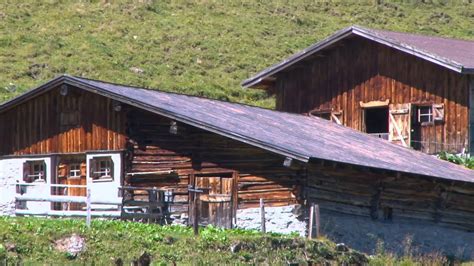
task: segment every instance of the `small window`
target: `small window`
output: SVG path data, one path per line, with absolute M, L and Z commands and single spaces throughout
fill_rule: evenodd
M 90 174 L 91 178 L 95 181 L 108 181 L 113 180 L 113 162 L 111 158 L 112 157 L 94 157 L 94 158 L 90 160 Z
M 98 171 L 95 173 L 99 175 L 99 177 L 111 177 L 111 161 L 107 160 L 99 160 L 99 171 Z
M 69 167 L 69 177 L 74 178 L 80 178 L 81 174 L 81 169 L 80 164 L 71 164 Z
M 30 183 L 38 181 L 46 182 L 46 165 L 44 161 L 28 161 L 24 163 L 23 179 L 26 183 Z
M 309 116 L 313 117 L 317 117 L 322 118 L 327 120 L 331 120 L 331 111 L 329 110 L 314 110 L 309 112 Z
M 424 124 L 429 124 L 433 123 L 433 110 L 432 106 L 418 106 L 417 109 L 417 122 L 423 125 Z

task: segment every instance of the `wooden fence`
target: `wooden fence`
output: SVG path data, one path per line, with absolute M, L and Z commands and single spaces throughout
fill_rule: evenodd
M 85 185 L 41 184 L 27 183 L 29 184 L 16 184 L 18 193 L 15 198 L 18 206 L 15 211 L 16 215 L 22 216 L 26 215 L 43 216 L 78 217 L 86 217 L 86 222 L 89 226 L 92 217 L 129 219 L 142 221 L 155 222 L 161 222 L 165 221 L 172 198 L 172 194 L 168 191 L 146 187 L 132 187 L 124 186 L 118 188 L 117 194 L 121 196 L 116 199 L 108 199 L 92 200 L 91 189 Z M 23 186 L 44 186 L 47 188 L 79 188 L 86 189 L 86 196 L 51 195 L 52 189 L 48 190 L 51 194 L 45 195 L 36 195 L 20 194 L 23 190 L 19 188 Z M 40 208 L 26 209 L 27 202 L 42 202 L 72 204 L 84 204 L 83 210 L 59 210 Z M 100 207 L 97 206 L 105 206 L 105 209 Z

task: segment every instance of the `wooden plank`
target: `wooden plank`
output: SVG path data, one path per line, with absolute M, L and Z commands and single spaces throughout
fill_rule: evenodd
M 469 78 L 469 129 L 469 149 L 471 156 L 474 156 L 474 75 L 470 75 Z

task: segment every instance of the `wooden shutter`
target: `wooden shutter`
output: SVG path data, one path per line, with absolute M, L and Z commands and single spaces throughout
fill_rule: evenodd
M 331 111 L 331 121 L 332 121 L 340 125 L 342 125 L 342 111 Z
M 69 174 L 68 167 L 69 166 L 64 163 L 60 163 L 58 167 L 58 177 L 67 177 Z
M 45 181 L 43 182 L 47 182 L 47 170 L 48 172 L 47 166 L 45 161 L 42 161 L 41 164 L 42 164 L 42 168 L 43 170 L 41 174 L 42 174 L 42 179 Z
M 81 177 L 85 177 L 86 175 L 86 168 L 87 170 L 86 165 L 86 163 L 84 162 L 80 164 L 80 173 Z
M 444 104 L 433 104 L 433 120 L 436 121 L 444 121 Z
M 27 183 L 31 183 L 32 181 L 32 177 L 28 176 L 31 174 L 31 165 L 29 161 L 23 163 L 23 181 Z
M 411 117 L 411 103 L 405 104 L 389 104 L 389 141 L 406 147 L 410 147 L 410 139 Z
M 96 158 L 91 158 L 89 161 L 89 177 L 93 179 L 97 179 L 99 175 L 95 172 L 97 172 L 97 162 Z
M 110 175 L 112 178 L 113 180 L 114 176 L 114 163 L 111 157 L 109 157 L 106 159 L 110 161 Z

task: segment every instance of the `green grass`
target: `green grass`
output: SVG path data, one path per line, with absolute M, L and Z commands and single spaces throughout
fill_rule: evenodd
M 306 263 L 310 262 L 325 263 L 350 263 L 362 260 L 366 257 L 354 251 L 346 252 L 337 252 L 333 243 L 325 240 L 309 240 L 292 235 L 264 234 L 254 231 L 248 231 L 236 229 L 230 230 L 225 230 L 212 227 L 202 228 L 199 237 L 194 236 L 190 228 L 178 226 L 162 226 L 150 224 L 116 221 L 93 221 L 92 226 L 89 230 L 83 221 L 67 219 L 15 218 L 0 217 L 0 265 L 5 259 L 10 263 L 22 262 L 26 264 L 32 263 L 49 264 L 88 264 L 92 262 L 98 265 L 111 264 L 119 258 L 127 265 L 145 252 L 150 253 L 154 264 L 204 264 L 208 265 L 237 264 L 255 264 L 280 265 L 288 263 Z M 54 247 L 54 241 L 73 233 L 78 234 L 86 239 L 86 251 L 76 257 L 57 251 Z M 240 244 L 240 250 L 231 253 L 231 246 Z M 7 248 L 13 245 L 15 249 L 7 252 Z
M 191 228 L 179 226 L 168 226 L 109 220 L 93 220 L 91 228 L 87 228 L 82 219 L 60 219 L 0 217 L 0 265 L 6 261 L 9 264 L 22 263 L 28 265 L 32 264 L 53 265 L 87 265 L 93 263 L 97 265 L 112 265 L 119 259 L 126 265 L 137 259 L 145 252 L 151 255 L 153 265 L 168 265 L 172 264 L 187 265 L 234 265 L 243 264 L 286 265 L 290 263 L 326 265 L 354 265 L 361 263 L 377 266 L 388 265 L 445 265 L 451 263 L 461 264 L 452 258 L 447 258 L 438 253 L 429 254 L 422 256 L 415 256 L 408 246 L 402 256 L 396 256 L 385 251 L 380 243 L 376 255 L 368 256 L 353 250 L 342 252 L 336 250 L 336 244 L 322 237 L 316 240 L 310 240 L 293 235 L 270 234 L 238 229 L 226 230 L 213 227 L 201 228 L 199 236 L 194 236 Z M 75 233 L 86 239 L 86 250 L 76 256 L 55 250 L 55 241 Z M 232 246 L 239 246 L 238 250 L 231 251 Z M 465 266 L 474 264 L 465 261 Z
M 0 102 L 15 96 L 60 74 L 65 73 L 133 85 L 180 92 L 267 107 L 274 107 L 274 99 L 261 90 L 242 90 L 239 83 L 258 71 L 327 36 L 338 29 L 354 24 L 370 27 L 470 39 L 474 39 L 474 5 L 469 0 L 449 1 L 438 0 L 376 1 L 282 1 L 149 1 L 145 0 L 132 2 L 107 1 L 0 1 Z M 138 74 L 130 71 L 134 67 L 142 69 L 144 73 Z

